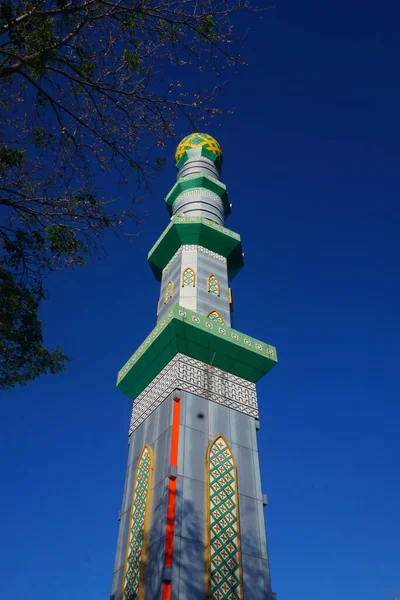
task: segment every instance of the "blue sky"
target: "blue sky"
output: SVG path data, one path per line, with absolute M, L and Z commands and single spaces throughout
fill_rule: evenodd
M 258 386 L 262 425 L 259 437 L 263 487 L 270 499 L 266 514 L 273 586 L 280 600 L 391 600 L 400 593 L 399 367 L 399 160 L 400 156 L 399 7 L 393 2 L 297 2 L 286 0 L 252 22 L 244 55 L 250 65 L 228 83 L 223 103 L 235 105 L 234 115 L 208 131 L 218 139 L 224 151 L 223 181 L 227 184 L 234 212 L 226 225 L 242 234 L 246 266 L 234 282 L 235 328 L 277 346 L 280 363 Z M 109 597 L 127 450 L 126 437 L 131 407 L 129 400 L 115 389 L 116 373 L 155 324 L 158 287 L 146 262 L 147 252 L 169 222 L 163 199 L 174 183 L 173 145 L 166 152 L 167 164 L 140 208 L 146 214 L 140 237 L 131 245 L 111 239 L 106 258 L 102 256 L 83 270 L 53 276 L 42 312 L 48 345 L 59 343 L 74 358 L 66 372 L 3 395 L 1 405 L 0 460 L 2 533 L 0 551 L 1 595 L 14 600 L 81 600 Z

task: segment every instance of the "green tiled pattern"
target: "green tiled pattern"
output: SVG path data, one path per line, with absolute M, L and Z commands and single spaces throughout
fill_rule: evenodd
M 227 258 L 231 280 L 244 265 L 240 235 L 203 217 L 181 217 L 175 216 L 148 254 L 148 259 L 157 280 L 161 280 L 162 271 L 177 251 L 183 245 L 200 245 Z
M 149 451 L 146 447 L 141 456 L 137 470 L 137 476 L 134 484 L 132 517 L 131 519 L 128 544 L 129 543 L 123 595 L 123 600 L 134 600 L 137 598 L 140 582 L 141 560 L 144 538 L 144 528 L 150 473 L 151 464 Z
M 234 463 L 231 451 L 224 439 L 220 437 L 215 441 L 210 450 L 209 461 L 209 477 L 210 487 L 209 491 L 210 557 L 210 584 L 211 600 L 241 600 L 240 546 L 238 520 L 237 486 Z
M 185 308 L 175 304 L 119 372 L 117 382 L 117 388 L 134 400 L 178 352 L 255 383 L 269 371 L 277 362 L 277 355 L 274 347 L 209 319 Z

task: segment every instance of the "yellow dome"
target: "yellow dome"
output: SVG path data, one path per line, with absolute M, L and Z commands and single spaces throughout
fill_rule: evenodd
M 185 137 L 179 144 L 176 149 L 175 158 L 178 168 L 181 168 L 186 161 L 190 156 L 201 155 L 213 161 L 218 169 L 219 169 L 222 163 L 222 151 L 220 146 L 216 140 L 210 135 L 202 133 L 194 133 Z

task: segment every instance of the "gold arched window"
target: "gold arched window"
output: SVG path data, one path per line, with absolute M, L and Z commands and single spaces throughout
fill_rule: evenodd
M 152 447 L 145 445 L 137 463 L 133 486 L 132 503 L 131 509 L 122 588 L 121 600 L 142 599 L 144 594 L 144 581 L 147 543 L 150 514 L 151 494 L 154 463 Z
M 231 449 L 224 436 L 220 435 L 210 442 L 207 452 L 206 461 L 207 468 L 206 472 L 207 476 L 206 490 L 207 494 L 207 507 L 206 511 L 207 523 L 207 534 L 206 538 L 207 548 L 207 597 L 211 600 L 230 599 L 243 600 L 240 533 L 238 495 L 236 463 Z
M 191 287 L 195 287 L 195 273 L 193 269 L 191 268 L 187 268 L 183 271 L 182 276 L 182 287 L 191 286 Z
M 219 296 L 220 296 L 220 286 L 218 278 L 213 274 L 208 275 L 208 292 L 213 293 Z
M 164 295 L 164 304 L 166 304 L 172 296 L 173 295 L 174 287 L 174 283 L 171 281 L 169 281 L 166 285 Z
M 216 321 L 224 325 L 225 325 L 225 322 L 223 318 L 218 311 L 214 310 L 212 310 L 207 314 L 207 318 L 210 320 Z

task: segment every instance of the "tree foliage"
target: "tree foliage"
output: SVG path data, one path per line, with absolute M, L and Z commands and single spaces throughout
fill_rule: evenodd
M 46 372 L 57 372 L 65 366 L 66 356 L 58 349 L 49 352 L 43 348 L 41 324 L 37 313 L 40 300 L 45 297 L 44 278 L 53 270 L 81 266 L 102 241 L 107 230 L 130 236 L 136 231 L 131 225 L 138 222 L 132 197 L 123 204 L 100 194 L 95 185 L 97 175 L 110 170 L 118 173 L 120 182 L 125 183 L 133 178 L 144 185 L 163 163 L 162 150 L 168 137 L 174 135 L 176 121 L 183 115 L 194 129 L 202 119 L 217 115 L 218 74 L 226 67 L 236 65 L 240 60 L 231 49 L 237 40 L 233 34 L 232 18 L 237 11 L 247 9 L 246 0 L 36 0 L 26 1 L 0 0 L 0 244 L 1 260 L 0 283 L 2 295 L 0 310 L 0 389 L 24 383 Z M 203 86 L 207 78 L 213 85 Z
M 53 374 L 62 371 L 68 359 L 64 353 L 58 348 L 48 351 L 43 346 L 42 326 L 38 316 L 38 305 L 42 297 L 41 293 L 16 281 L 12 274 L 0 265 L 0 389 L 6 390 L 18 384 L 23 385 L 36 378 L 43 373 L 49 372 Z

